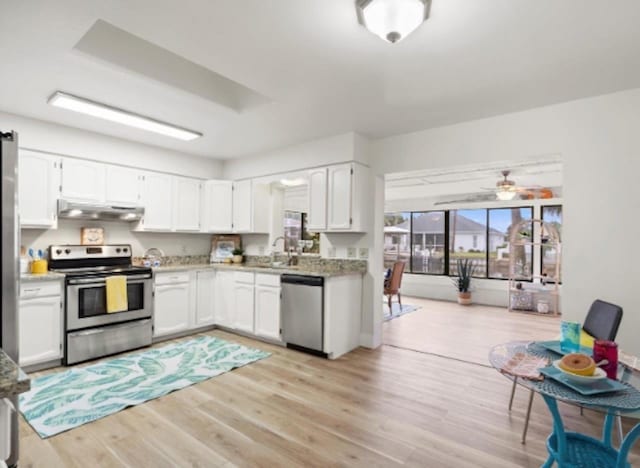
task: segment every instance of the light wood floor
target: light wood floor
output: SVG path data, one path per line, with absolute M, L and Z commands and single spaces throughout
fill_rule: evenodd
M 506 411 L 510 383 L 494 370 L 482 366 L 390 346 L 374 350 L 359 349 L 335 361 L 330 361 L 215 330 L 212 335 L 273 352 L 271 357 L 43 441 L 21 420 L 21 467 L 207 467 L 211 466 L 314 467 L 348 466 L 377 467 L 539 467 L 547 455 L 544 443 L 550 427 L 550 419 L 541 401 L 534 406 L 528 443 L 524 446 L 519 441 L 527 394 L 520 390 L 511 415 Z M 562 407 L 568 427 L 595 435 L 601 422 L 600 415 L 588 412 L 582 418 L 576 408 Z
M 536 340 L 551 340 L 558 336 L 560 331 L 560 317 L 544 316 L 521 313 L 509 313 L 506 309 L 479 305 L 461 306 L 456 303 L 409 297 L 403 297 L 403 304 L 420 306 L 418 310 L 383 323 L 383 340 L 385 344 L 454 358 L 479 364 L 488 365 L 487 357 L 492 346 L 499 343 L 517 340 L 531 341 Z

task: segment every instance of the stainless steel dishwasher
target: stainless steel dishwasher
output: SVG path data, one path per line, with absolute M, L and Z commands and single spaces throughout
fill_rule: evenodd
M 281 278 L 282 299 L 283 335 L 287 347 L 327 357 L 323 349 L 324 307 L 324 277 L 289 274 L 283 274 Z

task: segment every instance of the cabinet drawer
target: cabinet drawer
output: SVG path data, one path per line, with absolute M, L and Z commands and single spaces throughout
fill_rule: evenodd
M 234 281 L 238 283 L 242 283 L 254 285 L 254 273 L 252 272 L 240 272 L 236 271 L 235 273 L 234 271 Z
M 256 285 L 265 286 L 280 287 L 280 274 L 271 274 L 257 273 L 255 281 Z
M 177 272 L 155 273 L 155 285 L 163 285 L 189 282 L 190 275 L 188 271 L 180 271 L 182 272 Z
M 41 282 L 25 282 L 20 285 L 20 298 L 25 299 L 38 297 L 55 296 L 61 295 L 61 281 L 43 281 Z

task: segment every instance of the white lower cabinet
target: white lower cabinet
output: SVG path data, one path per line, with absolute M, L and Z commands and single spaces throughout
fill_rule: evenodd
M 194 327 L 201 327 L 213 324 L 215 319 L 214 315 L 215 303 L 215 270 L 196 271 L 196 296 L 195 319 Z
M 169 273 L 156 276 L 154 315 L 154 329 L 153 336 L 158 337 L 181 332 L 189 329 L 190 325 L 190 292 L 189 275 L 180 274 L 174 275 Z
M 280 275 L 272 274 L 256 274 L 255 285 L 255 335 L 274 340 L 281 340 L 281 317 L 280 302 L 281 298 Z
M 215 324 L 229 328 L 233 328 L 235 319 L 234 283 L 234 272 L 230 271 L 217 271 L 215 282 L 215 296 L 214 319 Z
M 254 286 L 253 281 L 249 282 L 239 282 L 237 278 L 238 274 L 237 273 L 234 288 L 235 316 L 234 319 L 234 328 L 249 333 L 254 333 Z M 253 273 L 250 273 L 251 277 L 253 277 Z M 242 273 L 242 275 L 246 275 L 246 273 Z
M 62 308 L 61 287 L 59 282 L 49 282 L 47 283 L 26 283 L 22 285 L 19 306 L 19 366 L 27 366 L 42 363 L 62 358 Z

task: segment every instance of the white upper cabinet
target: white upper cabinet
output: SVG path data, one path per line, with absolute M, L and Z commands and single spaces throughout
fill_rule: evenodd
M 328 230 L 350 230 L 352 222 L 352 194 L 351 190 L 352 186 L 352 164 L 343 164 L 329 167 L 328 174 Z
M 202 232 L 223 233 L 232 231 L 233 217 L 232 202 L 233 204 L 233 182 L 222 180 L 209 180 L 204 183 L 202 192 L 201 215 L 201 222 Z
M 269 185 L 256 183 L 250 180 L 233 182 L 232 209 L 233 231 L 239 233 L 269 233 L 269 217 L 270 209 L 269 205 L 271 198 Z
M 139 170 L 112 165 L 106 165 L 106 202 L 111 205 L 126 207 L 134 207 L 140 204 L 141 193 L 142 172 Z
M 57 201 L 60 182 L 59 159 L 40 153 L 21 150 L 19 160 L 19 211 L 21 228 L 57 228 Z
M 164 174 L 147 172 L 142 177 L 142 184 L 141 199 L 142 205 L 145 209 L 145 214 L 137 229 L 148 231 L 168 231 L 172 230 L 173 184 L 172 176 Z
M 310 231 L 323 231 L 327 229 L 327 168 L 320 168 L 309 171 L 309 184 L 308 197 L 309 201 L 307 229 Z
M 105 196 L 106 165 L 85 160 L 68 158 L 63 158 L 62 163 L 61 198 L 68 200 L 72 200 L 82 202 L 105 202 Z
M 311 231 L 346 232 L 363 232 L 367 230 L 367 223 L 370 219 L 372 211 L 369 174 L 369 168 L 355 163 L 346 163 L 309 171 L 309 208 L 307 229 Z
M 192 232 L 200 232 L 200 204 L 201 198 L 200 194 L 201 186 L 201 181 L 199 180 L 180 177 L 174 177 L 174 187 L 175 205 L 173 223 L 173 228 L 175 231 Z
M 234 182 L 233 187 L 232 207 L 233 209 L 233 230 L 236 232 L 251 232 L 252 195 L 251 197 L 252 182 L 249 179 L 244 181 Z

